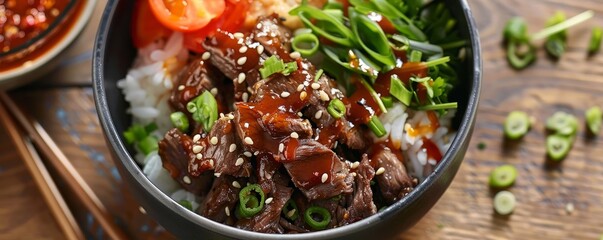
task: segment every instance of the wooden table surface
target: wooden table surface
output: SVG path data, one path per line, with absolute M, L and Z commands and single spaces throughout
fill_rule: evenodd
M 453 183 L 433 209 L 412 229 L 399 235 L 400 239 L 599 239 L 603 231 L 603 135 L 592 139 L 586 137 L 584 126 L 580 126 L 578 137 L 571 152 L 561 165 L 553 168 L 546 167 L 544 142 L 546 134 L 543 123 L 547 117 L 560 109 L 574 114 L 583 122 L 583 111 L 593 105 L 603 105 L 603 53 L 589 58 L 586 52 L 591 27 L 597 25 L 603 26 L 603 4 L 598 0 L 563 1 L 559 0 L 469 0 L 481 35 L 484 69 L 483 85 L 476 126 L 466 157 Z M 30 114 L 38 119 L 84 177 L 113 215 L 116 222 L 134 239 L 168 239 L 173 237 L 141 212 L 119 177 L 102 136 L 94 106 L 90 79 L 91 49 L 104 1 L 99 0 L 95 15 L 83 33 L 70 49 L 58 68 L 35 83 L 12 91 L 11 96 Z M 4 129 L 0 128 L 0 223 L 0 239 L 63 239 L 62 235 L 25 167 L 13 149 Z M 529 32 L 538 31 L 556 10 L 563 10 L 569 17 L 588 9 L 596 10 L 595 18 L 570 30 L 568 36 L 568 52 L 558 61 L 551 60 L 540 50 L 537 63 L 522 72 L 508 68 L 501 45 L 501 31 L 506 21 L 513 16 L 523 16 L 529 23 Z M 492 193 L 486 184 L 491 169 L 506 162 L 518 167 L 519 174 L 516 185 L 510 189 L 517 196 L 518 204 L 513 216 L 503 218 L 492 213 Z M 502 136 L 501 124 L 510 110 L 524 110 L 537 119 L 531 131 L 519 142 L 507 142 Z M 88 239 L 105 239 L 92 216 L 74 201 L 68 189 L 61 189 Z M 481 142 L 487 147 L 481 150 L 476 146 Z

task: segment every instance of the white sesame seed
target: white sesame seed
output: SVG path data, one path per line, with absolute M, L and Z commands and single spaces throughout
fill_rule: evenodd
M 230 113 L 226 115 L 230 120 L 233 120 L 235 118 L 233 114 Z
M 242 158 L 238 158 L 235 163 L 235 166 L 240 166 L 244 163 L 244 159 Z
M 260 55 L 264 52 L 264 48 L 263 45 L 259 45 L 257 48 L 258 55 L 259 53 Z
M 320 88 L 321 87 L 319 83 L 313 83 L 312 82 L 311 87 L 316 90 Z
M 198 142 L 201 138 L 202 137 L 198 134 L 196 134 L 194 135 L 192 140 L 194 141 L 192 142 Z
M 219 114 L 220 118 L 224 118 L 226 116 L 222 113 Z
M 237 32 L 232 35 L 236 38 L 243 38 L 244 36 L 244 34 L 240 32 Z
M 245 143 L 249 145 L 253 145 L 254 142 L 253 141 L 250 137 L 245 137 L 244 139 Z
M 229 152 L 231 152 L 231 153 L 235 151 L 237 147 L 237 145 L 233 143 L 233 145 L 232 143 L 229 147 Z
M 316 119 L 320 119 L 322 117 L 323 113 L 324 112 L 320 110 L 315 113 L 315 117 Z
M 211 159 L 209 161 L 211 167 L 214 167 L 214 161 L 215 160 Z
M 246 63 L 247 59 L 247 57 L 242 57 L 238 59 L 237 62 L 238 65 L 244 65 Z
M 187 184 L 191 184 L 191 178 L 190 180 L 189 176 L 184 176 L 182 180 L 183 180 L 183 182 Z
M 300 98 L 301 100 L 305 100 L 306 96 L 307 98 L 307 94 L 305 91 L 300 93 Z
M 261 29 L 263 27 L 262 23 L 258 23 L 256 26 L 256 28 Z
M 183 85 L 179 85 L 178 88 L 179 91 L 181 91 L 185 89 L 185 86 Z
M 269 204 L 274 200 L 272 199 L 274 198 L 270 197 L 265 200 L 265 204 Z
M 290 52 L 290 57 L 294 59 L 297 59 L 301 57 L 301 54 L 298 52 L 292 52 L 291 54 Z
M 200 153 L 196 154 L 196 159 L 197 159 L 201 160 L 203 157 L 204 156 Z
M 218 89 L 216 88 L 212 88 L 210 91 L 211 94 L 215 96 L 217 95 L 218 91 Z
M 352 162 L 351 168 L 354 169 L 355 169 L 359 166 L 360 162 L 354 162 L 353 164 Z
M 202 54 L 202 58 L 203 60 L 207 60 L 211 57 L 211 53 L 210 52 L 206 52 Z
M 241 188 L 241 186 L 239 182 L 237 181 L 233 181 L 232 184 L 233 187 L 237 188 Z
M 215 178 L 216 177 L 220 177 L 221 175 L 221 173 L 216 173 L 218 172 L 214 173 Z
M 376 173 L 374 174 L 379 175 L 380 175 L 384 173 L 385 172 L 385 168 L 381 167 L 376 171 Z
M 319 90 L 320 99 L 323 101 L 329 101 L 330 99 L 326 92 L 322 90 L 320 92 Z
M 255 151 L 254 154 L 255 156 L 259 155 L 259 151 Z
M 296 210 L 297 209 L 293 209 L 287 212 L 287 216 L 290 218 L 295 214 Z
M 248 48 L 247 46 L 243 46 L 239 49 L 239 53 L 243 53 L 247 52 Z
M 302 117 L 304 115 L 300 112 L 299 112 L 296 114 L 300 117 Z
M 242 98 L 243 102 L 247 102 L 249 97 L 249 94 L 246 92 L 245 91 L 242 95 Z
M 251 152 L 245 151 L 243 154 L 247 157 L 252 157 L 252 153 Z
M 299 138 L 299 134 L 296 132 L 292 132 L 290 135 L 291 137 L 296 139 Z
M 225 214 L 228 216 L 230 216 L 230 211 L 228 206 L 226 206 L 225 209 Z
M 283 152 L 284 148 L 284 144 L 282 143 L 280 143 L 279 146 L 279 152 Z
M 333 148 L 337 148 L 338 144 L 338 140 L 337 142 L 336 140 Z
M 192 148 L 193 153 L 198 153 L 202 151 L 203 150 L 202 146 L 196 145 L 195 144 Z
M 198 164 L 193 164 L 192 167 L 193 171 L 197 171 L 198 169 Z
M 245 81 L 246 77 L 245 73 L 241 72 L 242 73 L 239 73 L 237 80 L 238 78 L 238 83 L 241 84 Z
M 357 174 L 356 172 L 352 172 L 351 174 L 354 178 L 355 176 L 356 178 Z
M 323 173 L 321 178 L 321 182 L 324 183 L 326 182 L 328 178 L 328 174 L 327 173 Z
M 303 90 L 304 86 L 303 84 L 299 84 L 297 88 L 298 93 L 299 92 Z
M 284 91 L 286 92 L 282 92 L 280 96 L 283 98 L 285 98 L 291 95 L 289 94 L 291 93 Z
M 146 210 L 141 206 L 139 206 L 139 210 L 142 214 L 146 214 Z
M 218 138 L 214 136 L 214 138 L 213 136 L 210 140 L 210 142 L 212 145 L 216 145 L 218 142 Z
M 244 127 L 247 128 L 249 127 L 249 123 L 244 123 Z

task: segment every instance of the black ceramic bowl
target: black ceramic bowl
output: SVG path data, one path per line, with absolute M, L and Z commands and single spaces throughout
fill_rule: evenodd
M 165 195 L 146 178 L 141 169 L 133 159 L 121 136 L 130 123 L 130 118 L 126 112 L 127 104 L 115 83 L 120 79 L 124 78 L 137 52 L 131 43 L 129 25 L 134 0 L 109 0 L 103 15 L 96 40 L 93 64 L 93 76 L 96 105 L 100 120 L 116 164 L 123 178 L 147 213 L 173 234 L 182 239 L 307 239 L 360 239 L 368 237 L 385 237 L 410 228 L 436 203 L 452 181 L 463 159 L 468 146 L 475 119 L 480 89 L 481 71 L 481 64 L 479 40 L 477 30 L 466 0 L 451 0 L 445 2 L 459 22 L 462 34 L 470 41 L 464 75 L 460 77 L 460 85 L 456 87 L 455 94 L 459 104 L 459 109 L 455 123 L 457 134 L 439 165 L 413 192 L 387 209 L 361 221 L 345 226 L 333 229 L 311 233 L 283 235 L 256 233 L 235 228 L 212 221 L 185 209 Z

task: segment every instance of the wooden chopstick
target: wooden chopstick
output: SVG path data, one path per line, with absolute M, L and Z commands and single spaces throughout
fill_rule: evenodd
M 21 157 L 39 189 L 46 203 L 66 238 L 72 240 L 84 239 L 84 235 L 60 193 L 56 185 L 41 160 L 30 140 L 19 131 L 20 129 L 14 122 L 2 104 L 0 104 L 0 118 L 8 134 L 13 141 L 17 151 Z
M 123 232 L 115 223 L 103 204 L 77 171 L 68 159 L 44 129 L 36 120 L 26 115 L 5 92 L 0 92 L 0 99 L 22 127 L 31 138 L 33 142 L 67 184 L 74 192 L 86 209 L 89 210 L 104 230 L 110 239 L 128 239 Z

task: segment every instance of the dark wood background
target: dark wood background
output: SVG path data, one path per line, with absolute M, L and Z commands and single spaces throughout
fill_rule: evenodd
M 559 167 L 545 168 L 545 133 L 543 121 L 556 111 L 563 110 L 575 114 L 583 122 L 583 111 L 593 105 L 603 106 L 603 53 L 588 58 L 586 52 L 591 26 L 603 26 L 603 2 L 596 0 L 565 1 L 559 0 L 469 0 L 481 35 L 484 69 L 483 85 L 476 127 L 465 160 L 453 183 L 433 209 L 412 230 L 399 234 L 399 239 L 597 239 L 603 234 L 603 136 L 587 139 L 584 126 L 580 126 L 578 137 L 570 154 Z M 163 239 L 172 237 L 139 210 L 117 173 L 102 137 L 94 106 L 90 80 L 91 46 L 105 1 L 99 0 L 95 15 L 83 33 L 70 49 L 59 68 L 33 84 L 11 92 L 11 96 L 30 114 L 38 119 L 82 174 L 114 216 L 116 221 L 132 238 L 147 239 Z M 61 239 L 62 235 L 42 199 L 24 165 L 16 154 L 4 130 L 0 128 L 0 228 L 0 239 Z M 570 30 L 568 34 L 568 52 L 558 61 L 549 60 L 543 51 L 539 52 L 539 59 L 532 67 L 520 72 L 510 69 L 505 60 L 501 32 L 506 21 L 513 16 L 523 16 L 529 23 L 529 31 L 534 32 L 542 28 L 546 20 L 558 10 L 564 11 L 569 17 L 588 9 L 596 10 L 595 18 Z M 514 164 L 520 170 L 516 185 L 510 189 L 517 196 L 518 204 L 514 214 L 505 219 L 492 213 L 492 195 L 486 183 L 491 169 L 505 163 Z M 511 110 L 524 110 L 538 120 L 526 137 L 518 143 L 505 142 L 502 136 L 501 123 Z M 65 194 L 82 228 L 90 239 L 104 239 L 103 234 L 92 217 L 71 198 L 69 191 L 65 190 Z M 483 142 L 487 147 L 481 150 L 476 146 Z

